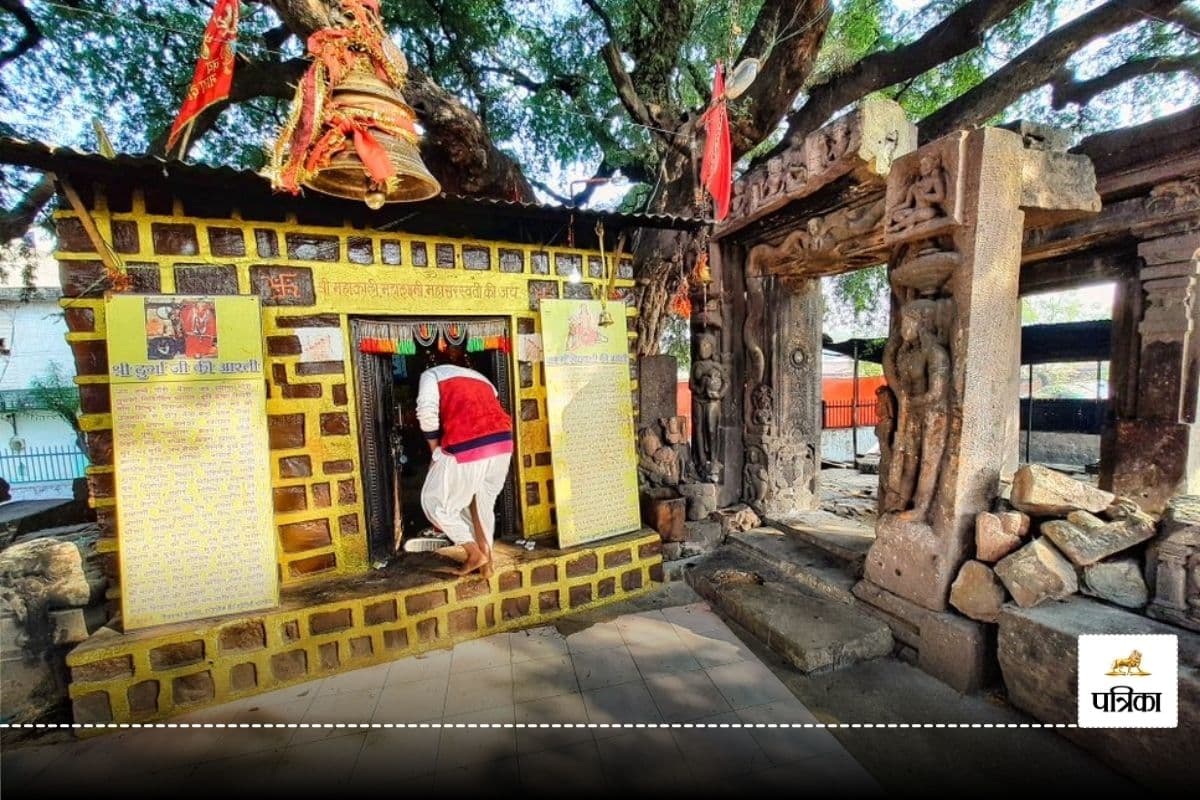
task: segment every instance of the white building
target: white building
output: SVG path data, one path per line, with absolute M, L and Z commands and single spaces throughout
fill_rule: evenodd
M 21 288 L 0 287 L 0 475 L 10 484 L 13 500 L 72 497 L 71 479 L 83 476 L 86 458 L 79 448 L 75 431 L 60 414 L 48 409 L 31 389 L 36 379 L 47 380 L 53 370 L 57 371 L 60 384 L 73 390 L 74 362 L 71 350 L 65 339 L 66 326 L 59 302 L 61 290 L 57 288 L 36 288 L 23 300 Z

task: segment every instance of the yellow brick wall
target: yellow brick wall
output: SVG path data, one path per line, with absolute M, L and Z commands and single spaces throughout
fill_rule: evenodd
M 501 569 L 488 582 L 477 577 L 432 582 L 402 590 L 342 593 L 335 599 L 218 619 L 158 627 L 125 635 L 96 635 L 66 656 L 72 677 L 69 689 L 76 724 L 101 726 L 152 721 L 340 672 L 392 660 L 497 632 L 548 622 L 563 615 L 643 594 L 662 578 L 661 540 L 657 534 L 645 531 L 566 551 L 545 550 Z
M 120 255 L 134 280 L 133 293 L 264 294 L 263 328 L 269 421 L 272 433 L 272 476 L 281 581 L 285 586 L 365 571 L 368 567 L 355 386 L 351 365 L 349 319 L 357 315 L 388 316 L 470 315 L 508 318 L 515 338 L 510 368 L 515 395 L 517 500 L 524 533 L 532 537 L 553 532 L 553 497 L 543 364 L 522 367 L 516 360 L 515 336 L 539 330 L 535 292 L 550 291 L 561 297 L 602 294 L 598 253 L 566 248 L 551 248 L 297 223 L 296 219 L 268 221 L 188 216 L 181 200 L 133 193 L 111 204 L 100 186 L 92 192 L 92 214 L 101 233 Z M 119 596 L 113 470 L 103 294 L 109 288 L 96 253 L 73 212 L 56 213 L 68 340 L 76 354 L 77 378 L 92 465 L 88 471 L 92 502 L 101 518 L 113 599 Z M 294 329 L 315 324 L 337 327 L 344 343 L 345 362 L 305 363 L 299 351 Z M 262 285 L 264 273 L 282 271 L 306 277 L 314 298 L 284 298 L 285 306 Z M 623 260 L 616 284 L 631 317 L 636 307 L 630 262 Z M 579 266 L 583 281 L 572 285 L 564 273 L 571 264 Z M 428 266 L 413 264 L 423 248 Z

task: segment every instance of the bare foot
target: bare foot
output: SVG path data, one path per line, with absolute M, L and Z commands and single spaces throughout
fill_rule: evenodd
M 490 566 L 490 559 L 485 553 L 477 549 L 469 551 L 468 557 L 457 572 L 458 575 L 464 576 L 476 570 L 482 570 Z

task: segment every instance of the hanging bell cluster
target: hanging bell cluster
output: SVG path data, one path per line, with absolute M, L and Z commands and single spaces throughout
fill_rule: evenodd
M 378 13 L 378 0 L 341 0 L 344 26 L 319 30 L 308 39 L 308 50 L 314 61 L 299 84 L 288 122 L 276 142 L 271 172 L 273 185 L 280 190 L 298 194 L 301 186 L 326 194 L 363 201 L 374 210 L 388 203 L 424 200 L 439 194 L 442 188 L 420 159 L 414 113 L 401 93 L 407 68 L 404 58 L 385 37 Z

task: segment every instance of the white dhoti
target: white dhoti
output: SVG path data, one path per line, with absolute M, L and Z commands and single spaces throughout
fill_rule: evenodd
M 474 528 L 470 505 L 474 498 L 484 536 L 489 546 L 493 543 L 495 527 L 495 502 L 503 488 L 511 460 L 511 452 L 463 463 L 438 448 L 433 453 L 432 460 L 421 494 L 422 508 L 429 521 L 458 545 L 474 542 Z

